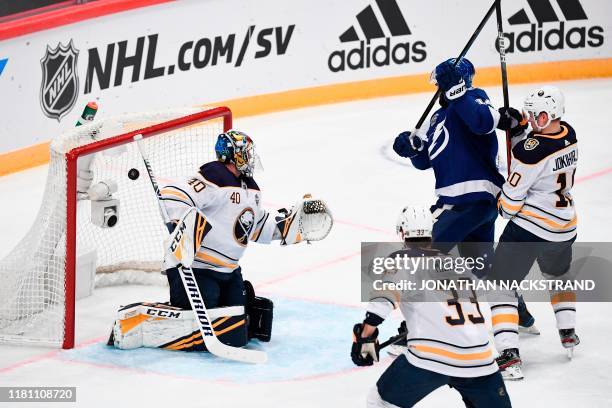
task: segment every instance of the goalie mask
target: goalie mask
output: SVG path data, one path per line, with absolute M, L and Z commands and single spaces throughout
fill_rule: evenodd
M 239 172 L 243 175 L 248 177 L 252 177 L 255 169 L 259 170 L 263 170 L 259 157 L 255 151 L 255 146 L 253 141 L 249 136 L 242 132 L 235 130 L 230 130 L 219 135 L 215 147 L 215 152 L 218 160 L 224 163 L 234 163 Z
M 396 231 L 402 240 L 404 241 L 422 238 L 432 238 L 433 220 L 430 210 L 426 207 L 421 205 L 410 205 L 403 208 L 398 218 L 396 226 Z

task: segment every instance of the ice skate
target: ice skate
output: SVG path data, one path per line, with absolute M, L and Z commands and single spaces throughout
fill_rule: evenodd
M 514 348 L 512 349 L 507 349 L 502 352 L 500 356 L 496 359 L 501 373 L 504 380 L 514 381 L 515 380 L 520 380 L 524 378 L 521 367 L 522 363 L 519 353 L 518 349 Z
M 559 332 L 561 343 L 567 351 L 567 355 L 570 360 L 573 359 L 574 347 L 580 344 L 580 339 L 576 334 L 574 329 L 560 329 Z

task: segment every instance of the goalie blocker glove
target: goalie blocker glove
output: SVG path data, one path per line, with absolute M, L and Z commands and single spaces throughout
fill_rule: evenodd
M 191 267 L 194 261 L 196 253 L 200 247 L 203 240 L 212 227 L 200 210 L 194 207 L 189 207 L 177 222 L 167 224 L 170 234 L 164 244 L 165 249 L 164 264 L 164 269 L 175 267 L 180 264 L 186 267 Z

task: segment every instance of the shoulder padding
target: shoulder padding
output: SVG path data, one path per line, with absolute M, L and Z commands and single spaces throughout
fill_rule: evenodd
M 469 89 L 467 94 L 471 96 L 474 99 L 479 99 L 485 101 L 485 100 L 489 100 L 489 98 L 487 94 L 483 89 L 477 88 L 472 88 L 470 89 Z
M 236 187 L 240 188 L 242 186 L 241 181 L 245 182 L 248 189 L 259 190 L 258 185 L 252 177 L 235 177 L 224 164 L 218 161 L 213 161 L 205 164 L 200 167 L 199 172 L 207 181 L 219 187 Z
M 545 135 L 532 132 L 528 134 L 527 138 L 523 141 L 519 142 L 512 150 L 514 158 L 525 164 L 533 165 L 538 163 L 551 155 L 572 145 L 577 143 L 576 134 L 572 127 L 565 122 L 561 122 L 561 131 L 555 134 Z

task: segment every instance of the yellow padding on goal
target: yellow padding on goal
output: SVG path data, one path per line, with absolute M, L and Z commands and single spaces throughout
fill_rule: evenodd
M 222 101 L 207 105 L 227 106 L 232 110 L 234 117 L 242 117 L 300 108 L 365 99 L 393 96 L 423 92 L 434 92 L 436 87 L 428 82 L 430 73 L 385 78 L 312 87 Z M 612 77 L 612 58 L 605 59 L 577 60 L 512 65 L 508 65 L 508 79 L 510 84 L 550 82 L 555 81 Z M 475 86 L 492 86 L 501 84 L 500 66 L 496 65 L 491 67 L 476 68 L 476 75 L 474 79 Z
M 436 89 L 429 82 L 429 73 L 419 74 L 319 86 L 214 102 L 203 101 L 203 106 L 228 106 L 232 111 L 234 118 L 256 115 L 288 110 L 357 100 L 401 95 L 422 92 L 432 92 Z M 612 77 L 612 58 L 560 61 L 529 64 L 508 65 L 508 83 L 513 84 Z M 49 141 L 10 152 L 0 154 L 0 176 L 12 173 L 47 163 L 49 159 Z M 492 86 L 501 84 L 500 66 L 477 68 L 475 86 Z M 433 68 L 435 62 L 431 61 L 431 66 L 423 69 Z

